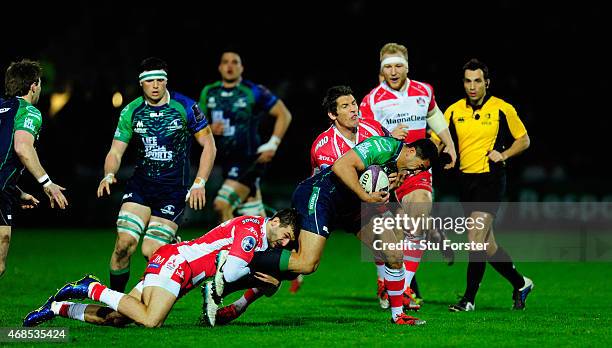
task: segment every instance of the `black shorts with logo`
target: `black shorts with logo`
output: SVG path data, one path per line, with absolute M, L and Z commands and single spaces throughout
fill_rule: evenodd
M 460 200 L 466 215 L 470 215 L 474 211 L 484 212 L 496 215 L 500 205 L 504 197 L 506 188 L 506 175 L 505 170 L 497 170 L 489 173 L 474 173 L 476 174 L 461 173 L 459 178 L 461 187 Z
M 256 192 L 259 186 L 259 181 L 265 170 L 266 166 L 265 164 L 256 162 L 259 156 L 260 155 L 255 155 L 248 158 L 238 159 L 233 159 L 228 161 L 224 161 L 221 163 L 224 178 L 236 181 L 250 188 L 252 196 Z
M 133 202 L 150 208 L 152 216 L 159 217 L 176 222 L 183 213 L 185 208 L 185 199 L 189 188 L 179 185 L 171 185 L 156 183 L 139 176 L 133 176 L 128 182 L 124 191 L 122 203 Z
M 18 199 L 19 195 L 19 191 L 16 187 L 8 184 L 5 188 L 0 191 L 0 226 L 12 226 L 12 215 L 13 207 L 16 203 Z

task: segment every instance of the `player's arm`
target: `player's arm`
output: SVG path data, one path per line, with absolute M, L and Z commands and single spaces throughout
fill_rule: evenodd
M 312 175 L 314 175 L 321 171 L 325 168 L 329 166 L 333 165 L 335 156 L 333 154 L 325 152 L 325 145 L 318 146 L 320 142 L 325 138 L 320 135 L 313 143 L 311 147 L 311 159 Z
M 526 132 L 524 135 L 514 140 L 514 141 L 510 147 L 504 151 L 500 153 L 496 151 L 492 151 L 489 153 L 489 157 L 493 162 L 505 161 L 510 158 L 519 154 L 526 150 L 530 145 L 530 138 Z M 495 155 L 499 153 L 499 156 Z
M 249 264 L 253 258 L 257 240 L 254 233 L 250 231 L 244 226 L 238 226 L 234 232 L 234 238 L 227 260 L 222 269 L 225 282 L 233 282 L 250 273 Z M 254 227 L 259 229 L 259 226 Z
M 530 139 L 524 125 L 518 116 L 516 110 L 509 104 L 507 104 L 499 111 L 504 113 L 506 116 L 505 118 L 509 129 L 512 135 L 515 139 L 511 146 L 507 149 L 500 153 L 494 150 L 488 154 L 489 159 L 495 162 L 504 161 L 525 151 L 530 145 Z
M 34 137 L 30 132 L 23 130 L 16 130 L 14 136 L 14 148 L 20 160 L 30 173 L 43 185 L 43 189 L 45 193 L 49 198 L 51 207 L 54 208 L 56 203 L 60 209 L 64 209 L 69 203 L 61 191 L 66 189 L 54 183 L 53 183 L 42 166 L 34 146 Z
M 266 163 L 271 161 L 275 154 L 277 149 L 291 122 L 292 117 L 290 112 L 285 105 L 282 100 L 279 99 L 269 111 L 269 114 L 276 119 L 275 122 L 272 135 L 268 142 L 261 145 L 256 152 L 261 154 L 257 161 L 261 163 Z
M 114 139 L 111 145 L 111 147 L 105 158 L 104 167 L 104 171 L 105 175 L 99 184 L 97 191 L 97 197 L 102 197 L 105 191 L 110 196 L 110 185 L 116 183 L 117 181 L 115 177 L 119 169 L 121 164 L 122 158 L 129 144 L 120 140 Z
M 454 142 L 451 135 L 448 127 L 448 123 L 444 115 L 436 104 L 435 104 L 433 108 L 428 112 L 427 117 L 427 123 L 434 133 L 435 132 L 444 145 L 444 149 L 443 152 L 447 153 L 451 158 L 451 162 L 445 165 L 444 169 L 449 169 L 454 167 L 457 156 L 456 154 Z
M 193 135 L 196 139 L 196 140 L 203 148 L 200 156 L 199 165 L 196 177 L 193 184 L 188 193 L 187 198 L 189 202 L 189 206 L 193 209 L 199 210 L 204 208 L 205 204 L 205 184 L 209 177 L 213 167 L 216 154 L 216 147 L 213 135 L 210 127 L 207 126 Z
M 361 158 L 357 154 L 353 148 L 337 160 L 332 167 L 332 171 L 340 178 L 342 182 L 352 190 L 362 201 L 370 203 L 379 203 L 386 202 L 388 198 L 388 192 L 373 192 L 369 194 L 365 191 L 359 182 L 358 172 L 364 170 L 365 166 Z

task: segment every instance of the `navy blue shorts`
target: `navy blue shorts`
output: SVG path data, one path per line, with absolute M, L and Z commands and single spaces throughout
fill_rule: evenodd
M 323 180 L 313 184 L 312 179 L 307 179 L 298 185 L 293 194 L 292 201 L 292 207 L 296 209 L 298 213 L 298 221 L 302 230 L 308 231 L 322 236 L 328 238 L 331 231 L 338 229 L 342 229 L 349 233 L 356 234 L 360 228 L 360 202 L 356 195 L 351 193 L 348 195 L 337 188 L 332 180 Z
M 166 185 L 152 182 L 136 176 L 129 179 L 124 192 L 122 203 L 132 202 L 151 208 L 151 215 L 176 222 L 183 213 L 185 208 L 185 198 L 188 191 L 188 187 L 173 185 Z
M 0 190 L 0 226 L 12 226 L 12 213 L 13 207 L 16 203 L 19 197 L 19 193 L 18 189 L 14 186 L 8 186 L 3 189 L 4 190 Z
M 257 163 L 256 161 L 259 156 L 258 155 L 251 158 L 242 160 L 233 160 L 222 163 L 222 169 L 225 180 L 226 179 L 237 181 L 242 184 L 249 187 L 252 196 L 257 190 L 259 185 L 259 181 L 265 170 L 266 165 L 262 163 Z

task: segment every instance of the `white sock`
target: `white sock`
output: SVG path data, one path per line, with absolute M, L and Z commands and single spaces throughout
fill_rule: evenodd
M 85 322 L 85 311 L 88 304 L 75 303 L 66 301 L 64 302 L 52 302 L 51 307 L 52 312 L 56 315 L 60 315 L 60 311 L 63 306 L 68 306 L 67 317 L 73 319 Z
M 404 291 L 406 291 L 406 289 L 410 287 L 411 282 L 415 274 L 415 272 L 407 271 L 406 269 L 405 274 L 406 279 L 405 277 Z
M 74 304 L 71 304 L 68 310 L 68 317 L 74 319 L 85 322 L 85 310 L 88 305 L 86 304 L 76 303 L 72 303 Z
M 51 303 L 51 307 L 50 308 L 52 312 L 56 315 L 59 315 L 60 310 L 63 304 L 72 304 L 72 302 L 55 302 L 55 301 Z
M 239 312 L 243 312 L 248 307 L 249 303 L 244 295 L 237 300 L 233 303 L 235 306 L 237 311 Z M 253 296 L 254 295 L 258 294 L 260 290 L 257 288 L 256 288 L 249 289 L 253 292 Z
M 123 293 L 118 292 L 109 288 L 105 288 L 102 292 L 100 296 L 100 300 L 99 301 L 104 303 L 114 310 L 117 311 L 118 306 L 120 301 L 125 294 Z

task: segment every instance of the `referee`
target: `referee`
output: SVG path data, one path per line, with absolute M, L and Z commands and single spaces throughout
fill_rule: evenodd
M 533 288 L 533 282 L 517 271 L 509 254 L 496 243 L 493 231 L 493 222 L 506 188 L 506 161 L 529 148 L 530 140 L 526 130 L 513 106 L 501 99 L 487 94 L 490 83 L 488 67 L 477 59 L 472 59 L 463 66 L 464 75 L 463 82 L 467 97 L 456 102 L 446 110 L 445 117 L 456 138 L 458 149 L 461 193 L 460 197 L 466 215 L 484 224 L 474 224 L 474 228 L 468 230 L 468 241 L 479 243 L 489 243 L 485 251 L 469 251 L 469 262 L 467 272 L 467 285 L 464 295 L 457 304 L 449 306 L 450 312 L 471 311 L 475 309 L 475 298 L 484 274 L 487 262 L 513 285 L 513 309 L 521 310 L 525 308 L 526 297 Z

